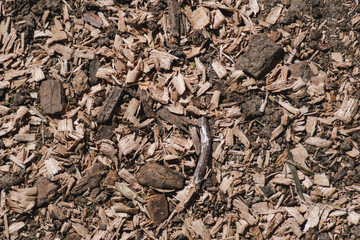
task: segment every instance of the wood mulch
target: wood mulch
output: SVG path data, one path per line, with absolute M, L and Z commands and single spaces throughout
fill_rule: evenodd
M 317 0 L 178 1 L 174 0 L 133 1 L 125 0 L 37 0 L 6 0 L 0 2 L 0 239 L 109 239 L 282 239 L 360 239 L 360 166 L 359 57 L 360 8 L 357 1 Z

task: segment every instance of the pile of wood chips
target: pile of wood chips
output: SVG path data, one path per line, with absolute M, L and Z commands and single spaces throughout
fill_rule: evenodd
M 360 188 L 359 143 L 360 139 L 359 86 L 359 37 L 360 15 L 357 1 L 310 1 L 217 0 L 211 1 L 141 0 L 51 0 L 0 1 L 0 239 L 110 239 L 282 239 L 360 239 Z M 202 144 L 198 121 L 203 116 L 209 121 L 212 149 L 205 176 L 200 184 L 195 184 L 193 178 Z

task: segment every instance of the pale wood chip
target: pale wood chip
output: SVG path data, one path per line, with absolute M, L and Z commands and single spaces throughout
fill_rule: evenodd
M 124 118 L 128 119 L 130 122 L 136 125 L 138 125 L 140 122 L 136 115 L 140 106 L 140 101 L 135 98 L 132 98 L 131 101 L 130 101 L 126 111 L 124 114 Z
M 206 228 L 204 224 L 201 219 L 193 220 L 191 224 L 196 234 L 200 236 L 204 240 L 211 240 L 211 237 L 209 232 Z
M 186 88 L 183 75 L 179 73 L 177 76 L 173 77 L 172 82 L 175 87 L 175 88 L 179 94 L 180 95 L 181 95 L 185 92 Z
M 318 137 L 308 137 L 310 138 L 306 139 L 305 143 L 311 145 L 321 148 L 329 148 L 333 143 L 333 142 L 328 140 L 322 139 Z
M 330 186 L 330 183 L 328 178 L 325 173 L 321 173 L 323 174 L 315 174 L 314 177 L 314 183 L 321 186 Z
M 278 19 L 280 16 L 281 12 L 283 8 L 283 6 L 281 5 L 276 5 L 278 6 L 273 7 L 270 12 L 266 18 L 266 20 L 265 21 L 271 24 L 275 24 Z
M 209 23 L 210 25 L 210 16 L 209 18 L 210 13 L 208 9 L 203 7 L 201 7 L 197 8 L 193 13 L 192 11 L 190 7 L 191 6 L 186 6 L 185 9 L 185 13 L 193 28 L 196 29 L 200 29 L 198 30 L 205 28 Z
M 309 215 L 308 215 L 306 224 L 304 228 L 304 232 L 306 232 L 310 229 L 315 227 L 318 226 L 320 219 L 320 217 L 323 211 L 323 208 L 319 205 L 321 204 L 315 204 L 311 205 L 308 211 Z
M 249 213 L 249 209 L 242 201 L 238 199 L 234 199 L 233 202 L 234 207 L 235 207 L 240 210 L 241 216 L 241 217 L 249 223 L 249 225 L 253 225 L 257 222 L 253 215 Z
M 233 133 L 246 148 L 249 148 L 250 146 L 250 142 L 244 133 L 240 130 L 238 126 L 234 126 L 233 129 Z
M 306 121 L 305 129 L 308 136 L 311 137 L 312 137 L 315 132 L 317 122 L 317 118 L 315 117 L 308 117 Z
M 218 61 L 213 61 L 212 63 L 212 67 L 213 69 L 220 79 L 221 79 L 227 76 L 227 72 L 223 65 Z
M 226 20 L 224 16 L 220 10 L 216 10 L 215 13 L 213 24 L 213 29 L 219 29 L 221 28 L 223 24 Z
M 335 112 L 334 116 L 338 119 L 346 123 L 349 123 L 352 119 L 356 113 L 358 109 L 358 100 L 353 98 L 347 98 L 349 99 L 345 99 L 342 103 L 339 110 Z
M 300 212 L 296 207 L 284 207 L 284 208 L 288 213 L 289 214 L 301 225 L 306 221 L 302 214 Z
M 351 224 L 358 225 L 360 221 L 360 214 L 354 211 L 352 211 L 348 213 L 347 219 Z
M 200 83 L 199 86 L 200 86 L 199 91 L 198 89 L 196 96 L 197 94 L 197 97 L 201 96 L 203 94 L 210 88 L 211 88 L 212 84 L 210 82 L 206 82 L 203 84 Z

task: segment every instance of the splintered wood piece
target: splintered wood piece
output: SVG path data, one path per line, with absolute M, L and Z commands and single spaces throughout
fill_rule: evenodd
M 132 98 L 130 102 L 125 113 L 124 114 L 124 118 L 129 120 L 132 123 L 136 125 L 138 125 L 140 123 L 139 119 L 135 116 L 138 109 L 140 105 L 140 100 L 139 102 L 136 98 Z
M 149 198 L 146 207 L 149 213 L 151 219 L 156 226 L 160 225 L 164 220 L 166 220 L 169 214 L 168 207 L 168 203 L 164 194 L 160 194 Z
M 197 235 L 201 236 L 201 239 L 206 240 L 211 240 L 211 237 L 209 232 L 206 228 L 204 224 L 201 219 L 193 220 L 191 224 L 194 230 Z
M 164 189 L 181 189 L 184 184 L 184 177 L 177 172 L 165 166 L 154 163 L 148 163 L 142 166 L 140 170 L 136 176 L 138 182 L 143 185 L 150 186 L 157 188 Z
M 62 85 L 59 81 L 55 80 L 46 80 L 41 83 L 40 88 L 39 94 L 40 96 L 40 103 L 42 107 L 47 114 L 54 114 L 62 112 L 65 108 L 66 104 L 64 93 L 64 91 Z
M 235 126 L 233 129 L 233 134 L 239 139 L 242 144 L 244 144 L 245 147 L 248 148 L 250 147 L 250 142 L 246 136 L 238 127 L 239 126 Z
M 315 174 L 314 177 L 314 183 L 321 186 L 326 186 L 326 187 L 330 186 L 329 178 L 327 177 L 325 173 L 321 173 L 323 174 Z
M 113 87 L 112 91 L 111 92 L 105 101 L 104 105 L 103 105 L 101 110 L 97 118 L 98 120 L 98 122 L 103 123 L 109 121 L 116 106 L 121 96 L 122 92 L 123 89 L 119 87 Z

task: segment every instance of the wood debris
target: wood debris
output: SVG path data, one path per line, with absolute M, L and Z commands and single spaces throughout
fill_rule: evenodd
M 357 1 L 317 1 L 315 5 L 301 0 L 263 1 L 217 1 L 119 1 L 109 0 L 87 1 L 33 1 L 0 1 L 0 230 L 4 239 L 217 239 L 358 239 L 360 235 L 359 192 L 358 178 L 360 126 L 358 79 L 360 70 L 358 42 L 360 31 L 360 17 Z

